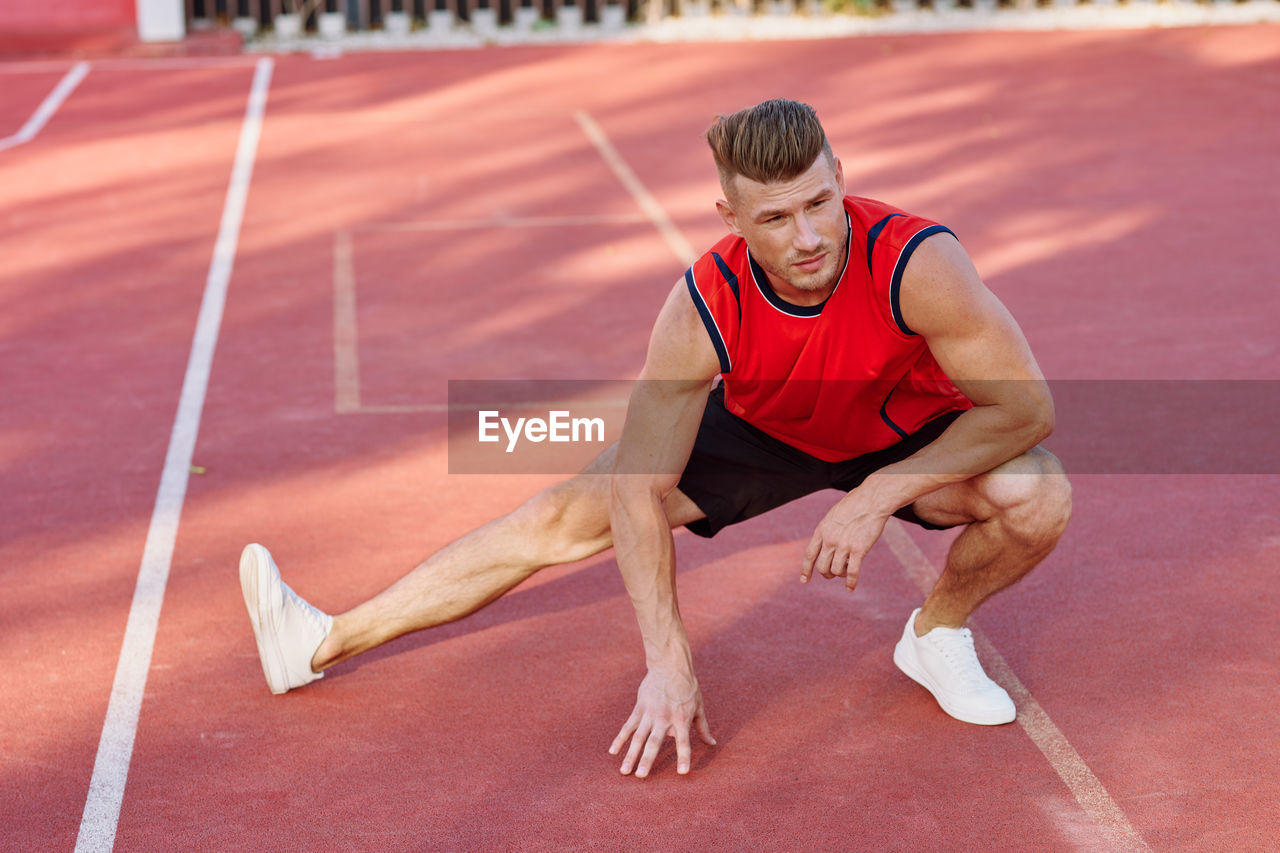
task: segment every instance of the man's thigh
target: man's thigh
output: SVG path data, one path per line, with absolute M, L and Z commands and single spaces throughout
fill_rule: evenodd
M 919 498 L 910 506 L 917 516 L 933 525 L 948 527 L 989 520 L 1019 497 L 1033 492 L 1040 487 L 1046 477 L 1066 476 L 1062 466 L 1053 454 L 1039 445 L 989 471 L 964 481 L 951 484 Z
M 723 386 L 718 386 L 710 395 L 692 452 L 678 485 L 678 490 L 700 514 L 696 520 L 687 524 L 689 530 L 699 536 L 710 537 L 725 527 L 754 517 L 796 499 L 831 486 L 828 465 L 769 435 L 727 411 L 723 403 Z

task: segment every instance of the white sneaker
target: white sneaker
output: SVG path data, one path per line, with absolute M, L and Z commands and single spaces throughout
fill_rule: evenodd
M 916 637 L 914 622 L 921 609 L 917 608 L 908 620 L 902 638 L 895 647 L 893 659 L 898 668 L 932 694 L 946 713 L 961 721 L 982 725 L 997 725 L 1012 722 L 1016 716 L 1016 708 L 1006 691 L 986 676 L 978 660 L 970 630 L 936 627 L 922 637 Z
M 312 672 L 311 658 L 331 629 L 332 617 L 322 612 L 298 596 L 285 584 L 268 550 L 259 544 L 250 544 L 243 550 L 239 565 L 240 583 L 254 633 L 263 669 L 270 691 L 274 694 L 281 694 L 323 677 L 323 673 Z

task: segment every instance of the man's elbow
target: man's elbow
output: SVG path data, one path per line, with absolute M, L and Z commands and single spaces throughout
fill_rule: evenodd
M 624 475 L 615 473 L 610 475 L 609 506 L 611 514 L 616 515 L 620 510 L 644 496 L 648 492 L 641 479 L 636 475 Z
M 1037 387 L 1028 397 L 1025 416 L 1026 429 L 1030 439 L 1029 446 L 1033 446 L 1042 442 L 1050 436 L 1054 430 L 1056 421 L 1056 415 L 1052 395 L 1046 383 L 1037 383 Z
M 610 479 L 610 514 L 626 508 L 654 502 L 661 503 L 669 492 L 677 486 L 678 478 L 640 474 L 622 474 L 614 472 Z

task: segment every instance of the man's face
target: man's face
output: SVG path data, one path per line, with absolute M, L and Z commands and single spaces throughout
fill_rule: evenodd
M 771 285 L 781 295 L 819 300 L 827 295 L 836 282 L 845 261 L 848 231 L 843 205 L 844 181 L 839 160 L 832 162 L 822 153 L 804 174 L 788 181 L 762 184 L 738 175 L 733 178 L 734 186 L 725 188 L 730 200 L 717 202 L 719 213 L 732 232 L 744 238 L 752 255 L 769 276 Z

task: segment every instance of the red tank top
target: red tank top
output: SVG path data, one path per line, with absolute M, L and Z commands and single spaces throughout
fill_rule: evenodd
M 901 276 L 911 254 L 926 237 L 950 229 L 869 198 L 845 197 L 844 202 L 849 230 L 848 257 L 836 288 L 823 304 L 805 307 L 786 302 L 773 291 L 763 269 L 752 259 L 742 238 L 728 235 L 686 270 L 685 281 L 720 360 L 727 410 L 783 442 L 830 463 L 889 447 L 945 412 L 969 409 L 972 405 L 946 376 L 920 336 L 905 325 L 898 302 Z

